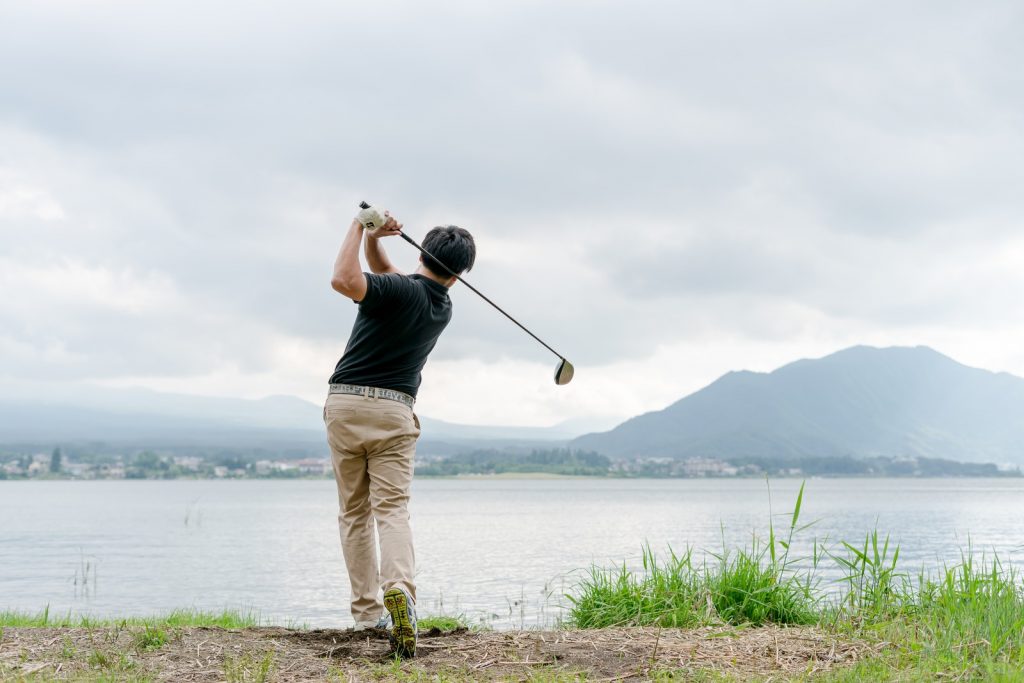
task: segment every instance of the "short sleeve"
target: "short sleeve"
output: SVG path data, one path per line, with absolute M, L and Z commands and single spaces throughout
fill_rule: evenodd
M 396 273 L 379 274 L 365 273 L 367 285 L 366 293 L 359 303 L 360 310 L 367 313 L 401 304 L 412 295 L 413 285 L 405 275 Z

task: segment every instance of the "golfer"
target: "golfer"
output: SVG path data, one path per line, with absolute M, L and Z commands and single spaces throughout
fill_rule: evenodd
M 331 282 L 332 288 L 358 304 L 358 313 L 345 350 L 330 379 L 330 389 L 323 412 L 339 496 L 339 524 L 342 548 L 351 584 L 351 611 L 358 630 L 391 625 L 391 645 L 400 657 L 416 656 L 415 563 L 408 508 L 415 447 L 421 428 L 413 410 L 424 364 L 451 317 L 452 305 L 447 291 L 457 281 L 437 261 L 422 255 L 416 272 L 408 276 L 393 266 L 380 243 L 383 238 L 399 234 L 403 225 L 386 212 L 369 221 L 363 212 L 352 222 L 337 257 Z M 457 274 L 470 270 L 475 260 L 475 243 L 469 232 L 456 226 L 434 227 L 423 240 L 422 247 Z M 362 272 L 359 257 L 361 244 L 371 273 Z

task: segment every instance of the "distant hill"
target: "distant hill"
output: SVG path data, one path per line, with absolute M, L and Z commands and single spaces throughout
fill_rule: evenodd
M 273 396 L 257 400 L 197 396 L 158 392 L 146 389 L 119 389 L 81 385 L 62 391 L 31 391 L 16 387 L 0 392 L 0 446 L 35 446 L 46 449 L 60 444 L 89 442 L 163 449 L 210 449 L 219 448 L 268 450 L 298 457 L 327 451 L 321 406 L 292 396 Z M 569 439 L 594 429 L 611 425 L 592 421 L 571 421 L 550 427 L 483 426 L 461 425 L 420 416 L 422 429 L 419 452 L 426 454 L 447 455 L 473 449 L 564 445 Z
M 878 348 L 858 346 L 816 360 L 800 360 L 769 373 L 733 372 L 660 411 L 640 415 L 607 432 L 584 435 L 570 442 L 572 447 L 600 452 L 614 458 L 659 457 L 675 458 L 744 456 L 757 457 L 817 456 L 912 456 L 1024 465 L 1024 379 L 1005 373 L 996 373 L 967 367 L 929 348 Z

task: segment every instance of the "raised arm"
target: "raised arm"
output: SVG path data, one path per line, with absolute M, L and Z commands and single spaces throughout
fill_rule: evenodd
M 366 294 L 367 284 L 359 260 L 359 251 L 364 229 L 357 219 L 352 222 L 337 256 L 331 281 L 331 285 L 334 290 L 357 302 L 361 301 Z
M 374 233 L 367 233 L 364 246 L 364 253 L 371 272 L 376 274 L 395 273 L 403 273 L 392 264 L 379 240 L 382 237 L 399 234 L 402 226 L 392 217 L 388 216 L 388 222 Z

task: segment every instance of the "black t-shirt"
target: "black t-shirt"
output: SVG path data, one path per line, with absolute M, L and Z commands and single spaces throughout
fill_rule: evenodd
M 368 290 L 359 305 L 359 310 L 346 349 L 330 379 L 330 383 L 342 383 L 392 389 L 416 396 L 421 380 L 421 371 L 438 338 L 451 319 L 451 303 L 446 286 L 419 274 L 408 275 L 392 273 L 382 275 L 365 273 Z

